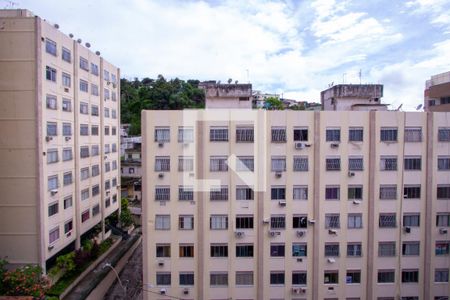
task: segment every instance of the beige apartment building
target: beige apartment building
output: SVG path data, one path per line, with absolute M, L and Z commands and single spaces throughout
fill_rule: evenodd
M 120 177 L 119 141 L 120 99 L 120 70 L 89 49 L 90 43 L 81 44 L 81 39 L 75 40 L 58 30 L 59 26 L 48 22 L 26 10 L 0 10 L 0 219 L 0 257 L 6 257 L 11 264 L 35 263 L 45 267 L 63 251 L 79 248 L 81 238 L 95 227 L 101 227 L 101 238 L 105 238 L 109 232 L 105 228 L 105 219 L 119 209 Z
M 450 71 L 446 72 L 431 76 L 430 80 L 427 80 L 425 84 L 424 99 L 424 111 L 441 112 L 450 112 Z
M 253 299 L 258 300 L 311 299 L 444 300 L 450 293 L 449 278 L 450 256 L 450 113 L 399 112 L 395 111 L 332 111 L 312 112 L 233 109 L 175 111 L 142 111 L 143 172 L 144 299 Z

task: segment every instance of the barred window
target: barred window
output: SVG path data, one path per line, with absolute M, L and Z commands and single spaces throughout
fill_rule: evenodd
M 236 257 L 253 257 L 253 245 L 251 244 L 237 244 L 236 247 Z
M 382 156 L 380 159 L 380 170 L 392 171 L 396 171 L 397 169 L 397 157 L 386 157 Z
M 293 218 L 293 228 L 296 229 L 303 228 L 307 228 L 307 216 L 305 215 L 294 215 Z
M 90 192 L 89 188 L 85 188 L 87 189 L 83 189 L 81 192 L 81 200 L 84 201 L 82 200 L 87 200 L 89 198 Z
M 49 244 L 51 244 L 59 240 L 60 236 L 60 228 L 58 227 L 55 228 L 49 231 Z
M 348 163 L 349 161 L 349 167 L 348 167 L 350 171 L 362 171 L 363 169 L 363 158 L 357 157 L 350 157 Z
M 192 201 L 194 198 L 193 186 L 180 186 L 179 189 L 179 199 L 177 200 L 184 201 Z
M 308 128 L 294 128 L 293 133 L 295 142 L 308 141 Z
M 330 128 L 328 129 L 326 129 L 326 141 L 329 142 L 340 142 L 340 129 L 333 128 L 335 129 Z
M 165 156 L 159 156 L 155 157 L 155 171 L 164 172 L 169 172 L 170 170 L 170 158 Z
M 89 87 L 89 85 L 87 81 L 80 79 L 79 86 L 80 91 L 82 91 L 88 93 Z
M 356 283 L 361 283 L 361 271 L 359 270 L 348 270 L 346 274 L 346 282 L 347 284 Z
M 69 185 L 73 183 L 73 178 L 72 171 L 68 171 L 70 172 L 65 172 L 63 176 L 63 185 L 65 186 Z
M 271 271 L 270 274 L 270 284 L 273 285 L 284 285 L 285 283 L 285 273 L 282 271 Z
M 435 272 L 434 282 L 449 282 L 449 270 L 448 268 L 446 269 L 436 269 Z M 444 298 L 440 298 L 438 299 L 442 299 Z
M 55 163 L 59 161 L 58 154 L 58 149 L 48 149 L 47 152 L 47 164 L 50 164 Z
M 351 229 L 357 229 L 362 228 L 362 214 L 358 213 L 359 214 L 349 214 L 348 217 L 348 228 Z
M 63 123 L 63 136 L 71 136 L 72 134 L 72 130 L 71 123 Z
M 220 141 L 228 141 L 228 128 L 218 127 L 211 127 L 210 130 L 210 140 L 211 142 Z
M 273 257 L 284 257 L 285 255 L 285 245 L 283 244 L 278 244 L 272 243 L 270 246 L 270 256 Z
M 182 230 L 193 230 L 194 228 L 194 216 L 192 215 L 180 215 L 179 218 L 179 229 Z
M 395 200 L 397 197 L 397 186 L 395 185 L 381 185 L 380 188 L 380 199 L 385 200 Z
M 57 47 L 56 42 L 53 41 L 47 38 L 45 39 L 46 43 L 46 52 L 54 56 L 57 56 Z
M 64 209 L 67 209 L 73 206 L 73 200 L 72 196 L 68 196 L 64 198 L 63 203 Z
M 293 161 L 293 171 L 308 171 L 308 157 L 304 156 L 294 156 Z
M 80 171 L 80 178 L 81 180 L 85 180 L 85 179 L 89 178 L 89 167 L 84 167 L 86 168 L 82 168 Z
M 393 270 L 379 270 L 378 273 L 377 278 L 377 282 L 380 283 L 394 283 L 395 279 L 395 271 Z
M 416 242 L 404 242 L 402 246 L 402 255 L 407 256 L 416 256 L 420 255 L 420 242 L 418 241 L 414 241 Z
M 308 187 L 306 186 L 294 186 L 293 189 L 293 200 L 307 200 L 308 198 Z
M 307 255 L 307 244 L 305 243 L 293 243 L 292 246 L 292 256 L 295 257 L 306 257 Z
M 326 170 L 329 171 L 340 171 L 341 168 L 340 163 L 340 158 L 326 158 Z
M 99 134 L 99 127 L 96 125 L 91 125 L 91 135 L 94 136 L 98 136 Z M 105 129 L 105 133 L 106 135 L 106 131 Z M 109 133 L 109 128 L 108 131 Z
M 48 179 L 48 189 L 49 191 L 55 189 L 57 189 L 59 186 L 58 176 L 56 175 L 52 175 L 54 176 L 49 176 Z
M 66 112 L 71 112 L 72 108 L 71 104 L 71 100 L 66 98 L 63 98 L 62 103 L 62 110 Z
M 251 157 L 238 156 L 236 162 L 236 170 L 239 171 L 249 171 L 253 172 L 254 170 L 254 159 L 255 158 Z
M 212 244 L 210 247 L 210 256 L 213 257 L 228 257 L 228 245 L 226 244 Z
M 396 246 L 395 242 L 379 242 L 378 245 L 378 256 L 383 257 L 392 257 L 396 255 Z
M 383 142 L 395 142 L 397 141 L 398 129 L 396 128 L 390 128 L 386 127 L 388 128 L 381 128 L 380 133 L 380 140 Z
M 70 50 L 67 49 L 63 47 L 62 50 L 62 60 L 63 60 L 70 63 L 71 61 L 71 54 Z
M 358 142 L 362 142 L 363 140 L 363 128 L 359 127 L 350 127 L 349 130 L 349 141 Z
M 254 128 L 252 127 L 237 127 L 236 130 L 236 142 L 253 142 L 254 140 Z
M 407 170 L 421 170 L 421 157 L 406 157 L 404 160 L 404 169 Z
M 168 186 L 156 186 L 155 189 L 155 200 L 158 201 L 169 201 L 170 199 L 170 187 Z
M 55 122 L 47 122 L 47 136 L 57 136 L 58 132 L 57 134 L 57 123 Z
M 99 89 L 98 85 L 94 84 L 91 84 L 91 94 L 95 96 L 99 96 Z M 98 110 L 96 115 L 97 117 L 98 115 Z
M 348 243 L 347 246 L 347 256 L 350 257 L 360 257 L 362 254 L 362 247 L 361 243 Z
M 408 213 L 410 214 L 405 214 L 403 217 L 403 226 L 415 227 L 419 227 L 420 225 L 420 214 L 418 213 Z
M 306 285 L 307 283 L 307 272 L 301 271 L 303 272 L 295 271 L 293 272 L 292 273 L 292 284 L 295 285 Z
M 224 172 L 228 171 L 227 157 L 217 157 L 211 156 L 210 159 L 210 171 L 213 172 Z
M 324 271 L 324 284 L 338 284 L 339 282 L 339 272 L 337 271 Z
M 53 95 L 48 95 L 47 93 L 46 98 L 46 106 L 49 110 L 50 109 L 56 110 L 57 108 L 57 97 Z
M 179 248 L 179 257 L 194 257 L 194 247 L 195 246 L 187 244 L 189 245 L 180 245 Z
M 194 161 L 192 156 L 187 157 L 185 156 L 180 156 L 178 159 L 178 171 L 183 172 L 193 172 L 194 168 Z
M 194 141 L 194 135 L 193 128 L 191 127 L 179 127 L 178 130 L 178 142 L 181 143 L 189 143 Z
M 253 229 L 254 224 L 254 220 L 253 215 L 237 215 L 236 218 L 236 229 Z
M 237 271 L 236 274 L 235 278 L 236 280 L 236 285 L 253 285 L 253 271 Z
M 336 229 L 340 228 L 340 218 L 339 214 L 326 214 L 325 217 L 325 228 L 329 229 L 333 228 L 337 228 Z
M 405 142 L 421 142 L 422 140 L 422 128 L 418 127 L 419 128 L 411 127 L 406 127 L 405 130 L 404 134 L 405 134 L 404 138 Z
M 228 199 L 228 186 L 212 186 L 210 192 L 210 200 L 213 201 L 227 201 Z
M 92 195 L 93 197 L 100 194 L 100 187 L 98 184 L 92 187 Z
M 180 272 L 179 277 L 179 282 L 181 286 L 193 286 L 194 284 L 194 273 L 192 272 Z
M 170 128 L 166 127 L 156 127 L 155 130 L 155 142 L 163 143 L 164 142 L 170 142 Z
M 379 227 L 382 228 L 394 228 L 397 226 L 396 223 L 396 214 L 380 214 L 379 217 Z
M 286 142 L 286 128 L 284 127 L 272 127 L 271 130 L 271 134 L 272 142 Z
M 156 285 L 161 286 L 170 286 L 171 284 L 171 273 L 169 272 L 156 272 Z
M 210 273 L 210 286 L 228 286 L 228 273 L 224 272 L 225 273 Z
M 81 146 L 80 149 L 80 157 L 83 158 L 89 157 L 89 146 Z
M 271 218 L 270 222 L 271 226 L 271 229 L 285 229 L 286 225 L 285 219 L 285 215 L 272 215 Z
M 439 128 L 438 131 L 438 141 L 441 142 L 450 142 L 450 128 Z
M 91 74 L 96 75 L 94 76 L 98 76 L 99 74 L 99 69 L 98 65 L 95 64 L 91 62 Z
M 84 58 L 80 56 L 79 59 L 80 59 L 79 62 L 79 67 L 84 70 L 87 71 L 89 71 L 89 64 L 87 60 L 87 59 Z
M 54 202 L 54 203 L 49 204 L 48 209 L 48 216 L 50 217 L 58 213 L 59 209 L 59 204 L 58 202 Z
M 450 185 L 438 185 L 437 188 L 437 199 L 450 199 Z
M 361 200 L 363 195 L 363 187 L 361 186 L 349 186 L 348 189 L 348 200 Z
M 253 200 L 254 198 L 254 193 L 252 188 L 247 186 L 237 186 L 236 189 L 236 200 Z
M 271 168 L 272 172 L 282 172 L 286 171 L 286 158 L 284 157 L 272 157 L 271 160 Z
M 92 145 L 91 148 L 91 155 L 94 156 L 98 156 L 99 154 L 99 146 L 97 145 Z
M 286 198 L 286 188 L 284 187 L 272 187 L 271 190 L 271 199 L 274 200 L 285 200 Z
M 438 158 L 438 170 L 441 171 L 446 171 L 450 170 L 450 157 L 446 157 L 440 156 Z
M 324 248 L 325 256 L 328 257 L 338 257 L 339 255 L 339 243 L 325 243 L 325 250 Z
M 86 124 L 80 124 L 80 135 L 83 136 L 88 136 L 89 134 L 89 126 Z
M 325 199 L 328 200 L 339 200 L 340 198 L 340 187 L 332 186 L 327 186 L 325 189 Z
M 450 227 L 450 213 L 438 213 L 436 217 L 436 226 L 441 227 Z
M 419 185 L 414 185 L 412 186 L 405 186 L 404 189 L 404 198 L 409 199 L 419 199 L 421 196 L 421 186 Z
M 210 229 L 215 230 L 224 230 L 228 229 L 228 216 L 226 215 L 211 215 L 210 220 Z
M 403 270 L 402 273 L 402 282 L 405 283 L 417 283 L 418 281 L 419 275 L 419 271 L 417 270 Z
M 63 151 L 63 161 L 67 161 L 72 160 L 73 156 L 72 153 L 72 149 L 70 148 L 64 148 Z

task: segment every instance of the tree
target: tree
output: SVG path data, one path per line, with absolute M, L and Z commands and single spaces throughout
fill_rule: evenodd
M 265 99 L 265 107 L 270 110 L 283 110 L 284 108 L 283 102 L 277 98 L 273 97 L 267 97 L 269 98 Z

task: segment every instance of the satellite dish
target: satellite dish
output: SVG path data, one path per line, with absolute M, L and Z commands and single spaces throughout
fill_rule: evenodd
M 59 29 L 59 25 L 58 24 L 54 24 L 54 27 L 57 29 Z
M 69 35 L 70 38 L 73 38 L 74 36 L 71 32 Z
M 85 46 L 88 48 L 90 48 L 91 44 L 87 42 L 86 44 L 85 42 Z
M 416 108 L 416 110 L 420 110 L 423 106 L 423 104 L 419 104 Z
M 231 84 L 232 80 L 230 77 L 228 80 L 228 84 Z
M 235 84 L 238 84 L 238 80 L 237 81 L 236 79 Z
M 98 57 L 100 55 L 100 51 L 96 51 L 95 53 Z
M 80 45 L 82 41 L 83 40 L 79 39 L 77 41 Z

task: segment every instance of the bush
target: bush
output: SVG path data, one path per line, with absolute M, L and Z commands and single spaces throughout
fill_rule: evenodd
M 120 220 L 121 224 L 123 227 L 127 227 L 131 225 L 132 225 L 133 221 L 132 220 L 131 211 L 130 213 L 129 209 L 126 209 L 121 211 Z
M 76 253 L 72 252 L 65 255 L 59 256 L 56 261 L 57 263 L 57 267 L 60 269 L 66 271 L 64 272 L 69 272 L 73 271 L 76 267 L 75 260 L 74 262 L 75 254 Z
M 100 247 L 96 240 L 92 246 L 90 253 L 91 258 L 94 259 L 98 258 L 98 257 L 100 254 Z
M 93 246 L 93 241 L 89 239 L 88 239 L 84 241 L 82 247 L 85 252 L 90 253 L 91 250 Z
M 75 251 L 74 262 L 76 266 L 77 269 L 81 269 L 85 264 L 89 262 L 90 257 L 89 252 L 87 252 L 82 249 L 79 249 Z
M 121 201 L 121 209 L 124 210 L 128 210 L 129 203 L 128 199 L 124 198 L 122 198 Z
M 2 283 L 3 294 L 9 296 L 24 296 L 43 297 L 50 286 L 48 279 L 43 276 L 41 267 L 37 266 L 27 265 L 27 266 L 10 271 L 7 271 L 3 274 Z

